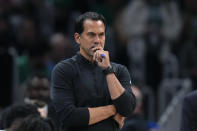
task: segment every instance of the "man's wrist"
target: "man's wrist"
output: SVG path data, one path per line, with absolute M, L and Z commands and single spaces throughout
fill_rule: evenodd
M 108 74 L 115 73 L 113 67 L 111 66 L 106 67 L 108 68 L 103 69 L 103 73 L 107 75 Z
M 111 109 L 112 115 L 113 116 L 117 113 L 116 110 L 116 109 L 114 105 L 109 105 L 110 110 L 109 108 L 110 111 Z

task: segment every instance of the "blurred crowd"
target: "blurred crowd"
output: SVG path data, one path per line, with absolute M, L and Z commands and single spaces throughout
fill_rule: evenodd
M 50 78 L 51 72 L 55 64 L 61 60 L 68 58 L 74 55 L 79 49 L 73 38 L 73 26 L 75 18 L 86 11 L 95 11 L 104 15 L 107 20 L 106 48 L 110 53 L 110 60 L 125 65 L 129 69 L 133 84 L 142 87 L 149 86 L 156 95 L 159 85 L 164 78 L 189 78 L 192 82 L 193 89 L 197 88 L 197 13 L 197 0 L 0 0 L 0 56 L 1 60 L 0 69 L 1 74 L 0 77 L 1 86 L 0 90 L 0 111 L 15 103 L 24 103 L 36 105 L 43 116 L 47 117 L 47 112 L 54 109 L 50 105 Z

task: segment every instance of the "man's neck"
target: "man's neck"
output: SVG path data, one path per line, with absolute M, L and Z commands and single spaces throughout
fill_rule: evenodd
M 93 57 L 88 55 L 84 52 L 80 50 L 80 54 L 85 58 L 92 63 L 94 63 L 93 58 Z

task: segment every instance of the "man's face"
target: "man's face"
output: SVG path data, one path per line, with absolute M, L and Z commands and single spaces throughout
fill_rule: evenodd
M 80 53 L 84 56 L 90 58 L 92 58 L 94 53 L 97 50 L 93 50 L 94 47 L 100 47 L 104 48 L 105 42 L 105 27 L 104 23 L 100 20 L 96 21 L 97 20 L 86 19 L 83 24 L 84 24 L 84 30 L 81 34 L 75 33 L 75 38 L 77 42 L 80 46 Z

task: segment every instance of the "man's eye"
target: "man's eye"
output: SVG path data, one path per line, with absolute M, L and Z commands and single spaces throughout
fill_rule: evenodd
M 94 35 L 95 34 L 91 34 L 89 35 L 93 37 Z
M 88 33 L 88 36 L 93 37 L 96 35 L 93 33 Z
M 103 33 L 98 36 L 102 37 L 106 34 Z

